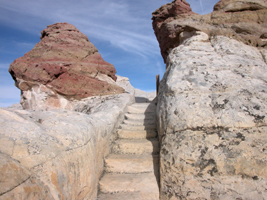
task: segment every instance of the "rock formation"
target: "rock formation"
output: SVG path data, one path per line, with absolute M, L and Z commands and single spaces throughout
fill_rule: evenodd
M 211 14 L 201 15 L 193 13 L 188 3 L 183 0 L 176 0 L 171 3 L 163 6 L 155 11 L 153 14 L 153 27 L 161 49 L 161 53 L 165 62 L 166 62 L 170 50 L 178 46 L 186 39 L 194 35 L 196 31 L 200 31 L 204 32 L 210 36 L 219 35 L 230 37 L 249 45 L 257 47 L 267 47 L 267 42 L 266 38 L 267 30 L 267 24 L 266 20 L 267 12 L 267 2 L 264 0 L 222 0 L 214 6 L 214 10 Z
M 104 168 L 104 157 L 109 153 L 112 143 L 117 136 L 116 129 L 122 121 L 128 105 L 134 102 L 133 96 L 128 94 L 119 94 L 100 97 L 91 97 L 82 100 L 76 110 L 78 112 L 67 110 L 35 111 L 23 110 L 16 107 L 0 109 L 0 200 L 17 199 L 25 199 L 30 200 L 43 199 L 47 200 L 66 199 L 96 199 L 98 190 L 98 182 Z
M 9 71 L 15 81 L 15 85 L 21 90 L 21 103 L 24 108 L 33 110 L 38 109 L 65 108 L 71 107 L 68 100 L 79 100 L 86 97 L 104 95 L 118 94 L 125 92 L 122 88 L 115 84 L 116 79 L 114 66 L 104 61 L 95 46 L 88 40 L 87 36 L 83 34 L 73 25 L 66 23 L 57 23 L 49 26 L 41 32 L 41 41 L 29 52 L 14 61 L 10 66 Z
M 162 54 L 167 64 L 167 69 L 163 78 L 160 83 L 157 108 L 158 128 L 161 146 L 160 157 L 160 169 L 161 199 L 267 199 L 267 92 L 267 53 L 265 36 L 267 19 L 266 1 L 257 0 L 224 0 L 215 5 L 213 13 L 202 16 L 193 13 L 187 8 L 180 14 L 175 15 L 165 11 L 180 3 L 184 9 L 185 1 L 177 1 L 162 7 L 153 13 L 154 27 L 161 48 Z

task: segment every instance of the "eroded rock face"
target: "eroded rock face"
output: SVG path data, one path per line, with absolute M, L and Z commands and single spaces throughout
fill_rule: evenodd
M 101 97 L 90 97 L 80 101 L 76 108 L 77 112 L 68 110 L 36 111 L 23 110 L 16 106 L 10 108 L 0 109 L 0 200 L 17 199 L 25 199 L 30 200 L 43 199 L 47 200 L 66 199 L 96 199 L 98 190 L 98 182 L 104 167 L 104 157 L 109 153 L 112 141 L 116 138 L 116 129 L 123 120 L 127 105 L 132 104 L 134 100 L 133 96 L 128 94 L 120 94 Z
M 157 112 L 158 118 L 158 129 L 161 142 L 160 163 L 160 169 L 161 199 L 267 199 L 267 193 L 267 104 L 267 73 L 266 50 L 250 46 L 236 40 L 223 36 L 215 36 L 209 39 L 209 35 L 203 32 L 197 32 L 193 36 L 171 51 L 168 58 L 168 68 L 160 84 Z
M 116 79 L 114 66 L 104 61 L 95 46 L 88 40 L 87 36 L 83 34 L 73 25 L 66 23 L 57 23 L 49 26 L 41 32 L 41 41 L 29 52 L 14 61 L 10 66 L 9 71 L 15 81 L 16 86 L 22 91 L 21 103 L 25 109 L 56 108 L 69 108 L 68 100 L 73 99 L 80 99 L 92 96 L 107 95 L 123 93 L 125 91 L 115 83 Z M 110 84 L 111 81 L 115 84 Z
M 175 1 L 162 7 L 153 13 L 153 27 L 161 48 L 161 53 L 167 65 L 167 69 L 160 85 L 157 108 L 158 126 L 158 131 L 161 144 L 160 161 L 160 189 L 161 199 L 267 199 L 267 150 L 267 64 L 267 42 L 266 38 L 267 26 L 267 2 L 262 0 L 222 0 L 214 6 L 214 12 L 202 16 L 194 13 L 189 9 L 185 9 L 177 15 L 170 11 L 172 6 L 180 5 L 180 9 L 184 8 L 182 1 Z
M 267 41 L 265 36 L 267 32 L 267 22 L 266 18 L 267 14 L 267 2 L 263 0 L 222 0 L 214 6 L 214 10 L 211 14 L 201 15 L 192 12 L 190 6 L 183 0 L 175 0 L 170 4 L 164 5 L 153 13 L 153 28 L 161 49 L 161 53 L 166 63 L 169 52 L 174 48 L 180 45 L 183 41 L 196 33 L 196 31 L 202 31 L 209 35 L 209 37 L 216 35 L 221 35 L 233 38 L 246 44 L 257 47 L 263 47 L 267 48 Z

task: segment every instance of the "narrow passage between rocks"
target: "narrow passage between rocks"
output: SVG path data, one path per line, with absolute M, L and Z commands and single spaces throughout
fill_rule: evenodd
M 157 136 L 156 125 L 155 103 L 151 102 L 147 103 L 136 103 L 128 107 L 128 111 L 125 115 L 125 119 L 117 131 L 118 135 L 118 139 L 116 140 L 111 153 L 105 159 L 105 172 L 99 183 L 99 191 L 98 200 L 116 200 L 120 199 L 135 200 L 159 200 L 159 188 L 158 184 L 159 176 L 159 144 Z

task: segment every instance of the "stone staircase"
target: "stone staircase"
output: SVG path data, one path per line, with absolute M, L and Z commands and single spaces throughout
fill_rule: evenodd
M 155 104 L 151 103 L 136 103 L 128 107 L 128 111 L 125 115 L 125 120 L 118 130 L 118 137 L 113 146 L 112 153 L 105 158 L 105 172 L 99 183 L 99 191 L 98 200 L 158 200 L 159 198 L 158 176 L 159 150 L 159 146 L 156 129 L 155 108 Z

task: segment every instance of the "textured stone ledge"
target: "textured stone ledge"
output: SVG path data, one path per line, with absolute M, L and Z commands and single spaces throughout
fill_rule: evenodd
M 0 154 L 1 158 L 0 163 L 0 199 L 96 199 L 98 182 L 103 170 L 103 158 L 109 153 L 110 145 L 116 136 L 115 130 L 123 118 L 126 106 L 134 101 L 132 95 L 123 94 L 109 96 L 88 98 L 77 104 L 76 110 L 81 112 L 62 110 L 40 111 L 28 111 L 15 108 L 0 109 Z

